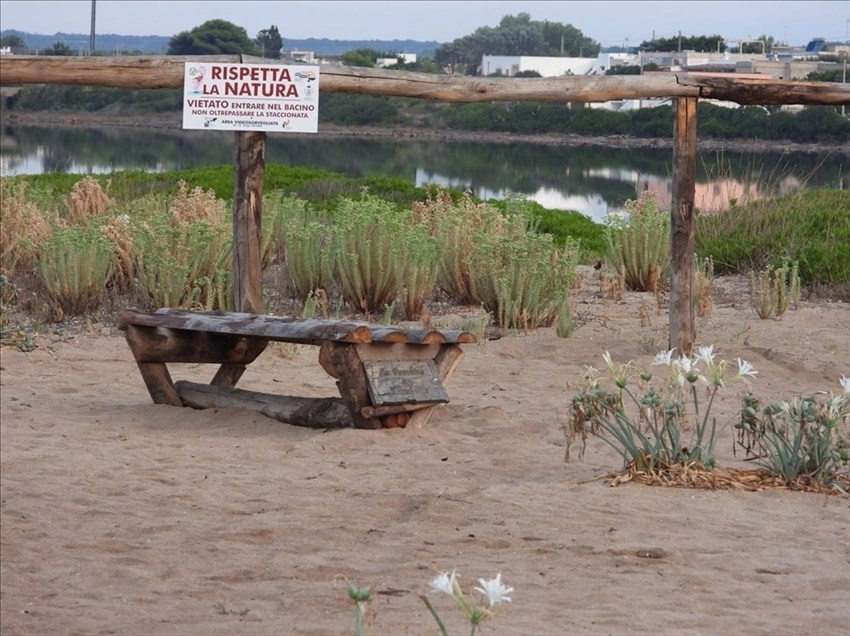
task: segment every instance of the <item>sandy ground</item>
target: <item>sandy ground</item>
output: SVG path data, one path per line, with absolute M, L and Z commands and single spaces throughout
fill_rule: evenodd
M 603 299 L 590 279 L 576 297 L 578 328 L 570 339 L 559 339 L 548 329 L 465 346 L 466 356 L 447 387 L 451 399 L 424 427 L 375 431 L 347 429 L 327 432 L 298 428 L 240 410 L 196 411 L 152 404 L 122 336 L 108 325 L 41 340 L 31 354 L 3 347 L 1 388 L 2 460 L 0 632 L 7 634 L 353 634 L 354 614 L 344 581 L 373 587 L 365 634 L 438 634 L 436 626 L 419 596 L 436 573 L 457 568 L 465 589 L 499 572 L 514 594 L 482 631 L 487 634 L 841 634 L 850 632 L 850 500 L 782 490 L 754 492 L 694 490 L 629 484 L 612 487 L 604 476 L 621 468 L 620 458 L 600 440 L 591 438 L 584 461 L 565 463 L 563 425 L 568 400 L 585 365 L 602 366 L 601 353 L 647 365 L 666 342 L 665 317 L 650 294 L 628 294 L 622 302 Z M 713 315 L 698 322 L 698 344 L 714 344 L 724 358 L 745 357 L 760 373 L 752 388 L 768 401 L 819 390 L 838 390 L 838 376 L 850 373 L 850 305 L 807 302 L 778 321 L 758 320 L 735 285 L 727 288 L 718 279 Z M 265 352 L 240 381 L 241 388 L 304 395 L 334 395 L 334 383 L 317 364 L 317 349 L 301 346 L 292 358 Z M 433 598 L 453 634 L 467 631 L 447 596 Z M 732 431 L 725 429 L 718 451 L 723 466 L 744 466 L 732 453 Z M 717 411 L 723 420 L 734 412 L 741 386 L 731 386 Z M 209 379 L 212 367 L 176 367 L 175 377 Z

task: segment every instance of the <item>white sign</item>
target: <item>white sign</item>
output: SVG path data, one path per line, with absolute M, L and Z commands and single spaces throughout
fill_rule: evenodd
M 319 67 L 302 65 L 290 66 L 208 63 L 190 62 L 185 64 L 184 79 L 183 128 L 234 131 L 302 132 L 317 133 L 318 127 Z

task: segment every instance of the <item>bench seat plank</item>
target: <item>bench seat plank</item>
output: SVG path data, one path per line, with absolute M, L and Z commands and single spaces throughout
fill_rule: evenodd
M 129 325 L 175 329 L 231 335 L 260 337 L 264 339 L 302 344 L 318 345 L 325 341 L 357 343 L 377 342 L 415 344 L 474 343 L 476 339 L 472 333 L 461 331 L 414 330 L 385 326 L 362 321 L 305 319 L 234 312 L 200 312 L 166 308 L 149 313 L 131 309 L 123 310 L 119 315 L 119 326 L 123 328 Z

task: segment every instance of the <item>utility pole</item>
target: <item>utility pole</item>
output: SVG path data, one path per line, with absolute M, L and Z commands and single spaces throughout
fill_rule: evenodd
M 96 31 L 95 26 L 96 4 L 96 0 L 92 0 L 91 5 L 91 26 L 89 44 L 89 55 L 93 57 L 95 50 L 95 35 Z

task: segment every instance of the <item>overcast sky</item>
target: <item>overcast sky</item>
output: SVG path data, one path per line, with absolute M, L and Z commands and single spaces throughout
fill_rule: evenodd
M 503 16 L 526 12 L 534 19 L 571 24 L 604 46 L 628 44 L 634 46 L 653 37 L 674 37 L 680 30 L 683 35 L 720 35 L 729 40 L 753 38 L 765 33 L 793 45 L 803 45 L 816 36 L 837 41 L 850 40 L 850 4 L 849 0 L 697 1 L 487 1 L 350 1 L 336 2 L 316 0 L 287 1 L 219 0 L 96 0 L 96 32 L 104 34 L 171 36 L 212 19 L 225 19 L 245 28 L 250 37 L 275 24 L 285 39 L 319 38 L 355 40 L 378 39 L 382 40 L 405 39 L 447 42 L 469 34 L 481 26 L 497 26 Z M 0 0 L 0 28 L 43 34 L 90 32 L 92 0 Z

